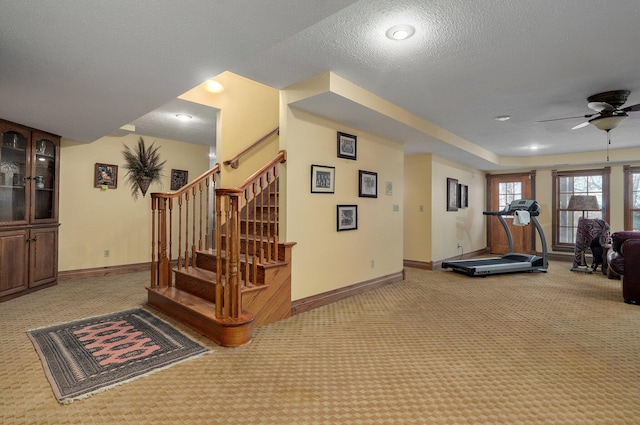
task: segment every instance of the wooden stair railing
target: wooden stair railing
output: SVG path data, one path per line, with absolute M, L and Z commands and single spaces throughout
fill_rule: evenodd
M 245 155 L 252 150 L 262 143 L 268 140 L 273 136 L 279 133 L 279 127 L 278 127 L 267 134 L 243 150 L 232 158 L 223 162 L 224 165 L 230 165 L 233 169 L 237 169 L 239 165 L 239 161 L 241 157 Z
M 215 199 L 213 195 L 216 186 L 217 176 L 220 171 L 220 167 L 218 163 L 215 166 L 175 192 L 151 193 L 152 207 L 152 250 L 151 273 L 151 289 L 160 286 L 171 286 L 171 271 L 174 261 L 174 252 L 176 256 L 175 262 L 178 270 L 194 263 L 196 249 L 210 249 L 212 241 L 211 235 L 213 211 L 215 210 Z
M 236 346 L 250 342 L 250 327 L 254 316 L 243 309 L 243 289 L 266 287 L 264 280 L 259 278 L 258 266 L 279 262 L 280 246 L 278 239 L 278 164 L 286 162 L 286 151 L 280 151 L 276 157 L 253 174 L 241 185 L 234 189 L 215 188 L 218 165 L 176 192 L 152 193 L 152 255 L 151 284 L 149 289 L 149 302 L 169 314 L 173 308 L 167 297 L 183 298 L 184 302 L 174 316 L 222 345 Z M 213 272 L 207 280 L 213 286 L 210 307 L 205 306 L 174 288 L 172 269 L 197 274 L 201 273 L 197 266 L 198 252 L 215 252 Z M 191 310 L 185 304 L 196 308 L 197 303 L 199 311 Z M 226 332 L 230 333 L 228 337 L 218 335 Z M 290 314 L 290 308 L 280 314 Z

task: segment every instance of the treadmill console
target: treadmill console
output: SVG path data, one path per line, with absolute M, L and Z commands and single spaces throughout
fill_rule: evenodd
M 522 211 L 527 211 L 533 214 L 539 214 L 540 210 L 540 206 L 535 200 L 529 199 L 518 199 L 520 200 L 515 200 L 510 203 L 507 210 L 509 212 L 514 212 L 519 210 Z

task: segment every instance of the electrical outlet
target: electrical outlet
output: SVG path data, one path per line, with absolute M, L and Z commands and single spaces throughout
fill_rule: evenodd
M 105 250 L 104 253 L 104 257 L 109 257 L 110 255 L 110 250 Z
M 374 268 L 375 267 L 374 260 L 371 260 L 371 268 Z
M 462 248 L 462 245 L 460 241 L 457 241 L 457 248 Z

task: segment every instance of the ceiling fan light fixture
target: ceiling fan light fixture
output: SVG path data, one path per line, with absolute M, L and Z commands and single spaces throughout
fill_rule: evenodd
M 615 128 L 623 121 L 629 116 L 625 113 L 619 113 L 621 114 L 605 115 L 590 119 L 588 122 L 596 127 L 601 130 L 605 131 L 609 131 Z

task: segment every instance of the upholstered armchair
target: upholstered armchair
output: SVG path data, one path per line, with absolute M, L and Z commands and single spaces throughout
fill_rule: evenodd
M 607 256 L 609 269 L 621 276 L 622 284 L 623 299 L 626 303 L 640 305 L 640 232 L 624 231 L 612 233 L 612 246 Z

